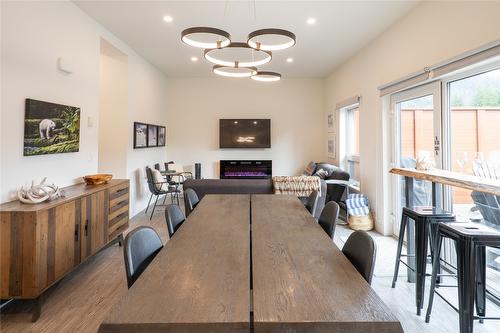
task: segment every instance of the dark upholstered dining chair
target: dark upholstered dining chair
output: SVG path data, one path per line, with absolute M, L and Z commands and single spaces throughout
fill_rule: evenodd
M 318 191 L 313 191 L 309 196 L 305 204 L 306 209 L 313 215 L 316 210 L 317 205 L 318 203 L 319 195 Z
M 123 248 L 126 274 L 127 278 L 128 287 L 129 289 L 147 267 L 157 254 L 163 247 L 162 241 L 157 233 L 153 228 L 146 226 L 141 226 L 129 232 L 125 238 Z
M 342 251 L 368 283 L 371 284 L 375 264 L 376 254 L 376 245 L 371 236 L 364 231 L 358 230 L 351 234 L 344 245 Z
M 196 207 L 200 200 L 199 200 L 198 196 L 194 190 L 190 188 L 189 188 L 184 191 L 185 205 L 186 216 L 190 216 L 189 215 L 194 209 Z
M 177 230 L 182 224 L 185 220 L 185 216 L 179 206 L 174 204 L 170 204 L 166 206 L 165 215 L 166 222 L 169 236 L 169 238 L 173 238 L 172 237 Z
M 335 201 L 331 201 L 326 204 L 321 213 L 318 220 L 319 224 L 333 241 L 335 231 L 336 223 L 339 213 L 339 206 Z

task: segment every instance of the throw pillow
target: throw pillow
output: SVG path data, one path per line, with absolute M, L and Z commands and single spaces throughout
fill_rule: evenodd
M 164 185 L 166 185 L 162 183 L 166 181 L 165 180 L 160 171 L 155 169 L 151 169 L 153 178 L 154 183 L 155 181 L 155 186 L 157 190 L 162 190 L 162 186 Z
M 312 176 L 316 167 L 316 162 L 315 164 L 312 160 L 306 167 L 303 174 L 308 176 Z
M 313 175 L 319 177 L 321 179 L 325 179 L 329 176 L 328 171 L 327 171 L 323 169 L 320 169 Z

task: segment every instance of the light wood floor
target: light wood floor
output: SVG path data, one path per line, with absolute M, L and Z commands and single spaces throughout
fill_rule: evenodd
M 127 292 L 122 250 L 117 244 L 104 250 L 83 264 L 48 292 L 42 308 L 42 315 L 36 323 L 30 323 L 31 302 L 18 302 L 9 307 L 0 317 L 1 332 L 45 332 L 89 332 L 94 333 L 114 303 Z M 394 312 L 402 323 L 405 332 L 431 333 L 443 333 L 458 332 L 458 315 L 440 299 L 436 298 L 431 324 L 425 324 L 423 317 L 415 316 L 414 301 L 414 285 L 406 282 L 404 276 L 400 278 L 395 289 L 390 288 L 393 261 L 395 250 L 395 240 L 372 233 L 378 245 L 378 252 L 375 276 L 372 285 L 379 295 Z M 164 242 L 168 241 L 167 233 L 163 212 L 158 211 L 151 221 L 142 213 L 131 220 L 131 229 L 141 225 L 149 225 L 156 229 Z M 498 321 L 490 321 L 483 324 L 475 323 L 475 333 L 498 333 L 500 325 Z M 347 228 L 338 227 L 335 241 L 340 248 L 350 232 Z M 493 304 L 488 304 L 489 314 L 500 316 L 500 311 Z

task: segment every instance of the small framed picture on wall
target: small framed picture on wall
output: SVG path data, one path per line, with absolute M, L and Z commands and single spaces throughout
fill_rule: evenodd
M 147 128 L 147 134 L 148 132 L 147 139 L 147 146 L 150 147 L 154 147 L 158 145 L 158 139 L 157 141 L 158 131 L 158 126 L 154 125 L 149 125 L 148 123 Z
M 138 122 L 134 122 L 134 148 L 145 148 L 147 147 L 147 143 L 148 125 L 143 123 Z
M 328 134 L 327 145 L 327 154 L 328 158 L 335 159 L 336 157 L 336 137 L 334 133 L 330 133 Z
M 158 126 L 157 137 L 157 146 L 166 146 L 166 127 L 164 126 Z
M 335 113 L 336 115 L 335 111 L 330 111 L 327 115 L 327 129 L 329 133 L 332 132 L 334 132 L 335 128 L 335 124 L 336 120 Z

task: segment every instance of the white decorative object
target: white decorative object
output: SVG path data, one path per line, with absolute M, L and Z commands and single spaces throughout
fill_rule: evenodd
M 330 133 L 328 134 L 327 147 L 327 154 L 328 158 L 335 159 L 336 157 L 336 138 L 335 133 Z
M 434 161 L 431 160 L 428 155 L 420 155 L 416 160 L 416 167 L 415 165 L 416 170 L 429 170 L 434 168 L 436 166 L 435 165 Z
M 335 115 L 335 111 L 330 111 L 327 115 L 327 128 L 328 132 L 333 132 L 335 129 L 335 121 L 336 123 Z
M 52 200 L 60 196 L 60 192 L 59 188 L 54 184 L 46 184 L 46 177 L 37 185 L 35 185 L 33 180 L 30 188 L 26 188 L 22 187 L 18 192 L 18 197 L 21 202 L 31 204 L 35 204 L 43 202 L 48 200 Z

